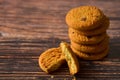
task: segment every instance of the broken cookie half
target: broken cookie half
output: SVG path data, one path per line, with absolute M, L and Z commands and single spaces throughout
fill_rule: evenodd
M 69 45 L 65 42 L 61 42 L 60 45 L 60 46 L 62 50 L 62 52 L 67 62 L 70 72 L 71 76 L 72 75 L 76 74 L 79 70 L 79 64 L 78 60 L 76 56 L 72 51 Z
M 49 73 L 58 69 L 65 61 L 65 59 L 63 55 L 62 54 L 61 48 L 60 47 L 58 48 L 51 48 L 47 50 L 40 55 L 39 59 L 38 63 L 39 61 L 39 66 L 40 66 L 42 70 L 48 73 Z

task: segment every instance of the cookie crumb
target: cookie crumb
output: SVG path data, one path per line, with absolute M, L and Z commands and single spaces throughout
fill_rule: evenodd
M 67 80 L 65 77 L 64 80 Z
M 51 76 L 51 78 L 54 78 L 54 76 Z
M 73 79 L 71 80 L 77 80 L 75 75 L 74 77 L 73 75 Z

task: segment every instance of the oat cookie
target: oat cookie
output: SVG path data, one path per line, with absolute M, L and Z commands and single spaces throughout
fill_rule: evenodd
M 60 44 L 61 50 L 62 48 L 62 53 L 63 53 L 68 64 L 70 72 L 70 74 L 74 75 L 75 74 L 79 71 L 79 63 L 76 56 L 72 51 L 69 45 L 65 42 L 61 42 Z
M 102 52 L 94 54 L 90 54 L 82 52 L 81 52 L 77 50 L 72 47 L 71 47 L 73 52 L 80 58 L 86 60 L 99 60 L 105 57 L 105 55 L 106 57 L 109 51 L 109 46 Z
M 42 70 L 48 73 L 49 73 L 56 70 L 57 69 L 58 69 L 65 60 L 64 55 L 63 57 L 62 52 L 60 48 L 61 47 L 57 48 L 52 48 L 47 50 L 40 55 L 39 60 L 39 64 Z
M 90 36 L 86 36 L 79 34 L 81 33 L 68 31 L 69 39 L 70 37 L 71 41 L 73 41 L 77 43 L 84 44 L 96 44 L 102 41 L 107 35 L 106 33 L 98 34 L 100 35 Z
M 109 38 L 107 36 L 104 40 L 97 44 L 87 45 L 79 44 L 75 42 L 71 41 L 71 47 L 72 47 L 79 51 L 91 54 L 95 54 L 103 51 L 103 49 L 104 51 L 106 47 L 107 49 L 109 42 Z
M 104 22 L 100 25 L 99 26 L 99 27 L 92 30 L 82 31 L 84 30 L 78 30 L 71 28 L 69 28 L 69 32 L 73 32 L 72 33 L 76 32 L 82 35 L 88 36 L 92 36 L 100 34 L 106 32 L 107 28 L 108 30 L 109 24 L 109 19 L 106 17 L 105 16 Z
M 99 27 L 100 24 L 102 23 L 104 15 L 102 11 L 96 7 L 94 6 L 83 6 L 75 8 L 74 8 L 69 11 L 66 16 L 66 22 L 69 27 L 79 30 L 91 30 L 96 28 Z

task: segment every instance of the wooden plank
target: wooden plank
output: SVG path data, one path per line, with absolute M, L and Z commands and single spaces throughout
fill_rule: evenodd
M 31 40 L 33 39 L 25 39 L 27 40 L 22 39 L 24 40 L 20 39 L 22 40 L 12 39 L 11 41 L 5 40 L 1 40 L 0 43 L 0 55 L 1 59 L 2 57 L 7 58 L 11 56 L 13 57 L 17 57 L 18 55 L 18 58 L 24 56 L 25 59 L 25 57 L 28 58 L 32 56 L 35 58 L 39 56 L 42 52 L 49 48 L 56 47 L 58 47 L 60 43 L 62 40 L 55 38 L 51 39 L 53 38 L 50 39 L 45 39 L 41 40 L 43 39 L 37 40 L 39 39 L 33 40 L 35 39 Z M 109 54 L 107 58 L 116 58 L 118 57 L 119 59 L 118 53 L 119 55 L 119 49 L 120 45 L 119 36 L 117 39 L 117 37 L 115 38 L 111 38 L 110 41 L 110 49 Z M 63 41 L 68 41 L 66 40 L 65 40 Z
M 72 2 L 62 0 L 60 1 L 48 1 L 50 0 L 45 1 L 41 1 L 37 3 L 35 2 L 37 1 L 28 1 L 30 2 L 24 1 L 24 2 L 20 0 L 15 0 L 12 2 L 8 0 L 6 0 L 0 3 L 3 5 L 1 5 L 4 10 L 3 11 L 1 15 L 1 21 L 5 21 L 0 23 L 2 23 L 2 26 L 0 27 L 1 31 L 1 36 L 4 37 L 9 37 L 15 38 L 13 37 L 33 38 L 37 37 L 42 38 L 46 38 L 47 36 L 51 36 L 63 38 L 67 38 L 67 26 L 64 19 L 67 12 L 70 8 L 86 4 L 86 5 L 88 4 L 95 5 L 101 8 L 105 13 L 105 14 L 109 16 L 112 21 L 115 20 L 113 21 L 118 20 L 115 22 L 119 22 L 119 10 L 120 12 L 119 5 L 119 1 L 117 0 L 113 2 L 117 5 L 115 6 L 110 4 L 113 4 L 111 1 L 104 2 L 103 0 L 97 1 L 86 1 L 88 0 L 80 1 L 79 0 L 73 1 L 71 0 Z M 119 28 L 119 23 L 114 23 L 114 25 L 111 21 L 112 25 L 112 26 L 114 26 L 117 28 Z M 118 37 L 119 31 L 111 33 L 113 36 L 113 37 L 117 35 Z M 56 4 L 52 6 L 51 5 L 51 4 Z M 45 3 L 48 5 L 43 5 Z M 111 28 L 113 29 L 115 27 L 113 27 Z M 46 30 L 47 28 L 47 32 L 46 34 Z M 115 34 L 115 35 L 112 34 L 116 33 Z M 44 36 L 44 37 L 42 36 L 43 34 Z M 17 5 L 20 4 L 22 5 Z M 60 30 L 55 30 L 58 29 Z M 107 7 L 106 5 L 107 3 Z M 57 4 L 58 3 L 60 4 Z M 102 5 L 104 6 L 101 6 Z M 114 8 L 116 9 L 113 9 Z M 63 28 L 65 29 L 62 29 Z
M 51 78 L 51 76 L 54 76 L 54 79 L 61 79 L 59 78 L 63 79 L 66 78 L 70 79 L 73 78 L 73 77 L 69 75 L 69 71 L 67 65 L 64 64 L 60 69 L 55 72 L 54 71 L 51 75 L 47 74 L 40 69 L 39 68 L 38 64 L 37 59 L 6 59 L 8 60 L 4 59 L 1 59 L 0 61 L 3 61 L 0 64 L 0 79 L 2 79 L 2 78 L 6 79 L 10 78 L 11 79 L 16 78 L 14 79 L 21 77 L 21 78 L 28 77 L 31 79 L 36 78 L 42 78 L 44 79 Z M 107 59 L 109 60 L 97 61 L 82 61 L 81 59 L 80 65 L 81 63 L 81 68 L 80 72 L 76 75 L 76 77 L 78 80 L 82 78 L 89 78 L 91 79 L 96 78 L 100 79 L 99 78 L 107 79 L 107 80 L 111 78 L 116 80 L 120 78 L 120 59 Z M 26 78 L 24 79 L 26 80 Z
M 28 58 L 24 59 L 26 58 L 21 59 L 17 58 L 10 58 L 2 59 L 1 57 L 0 62 L 0 73 L 38 73 L 40 72 L 44 74 L 46 73 L 42 71 L 39 67 L 38 62 L 38 58 L 34 59 L 31 58 L 27 59 Z M 89 74 L 91 73 L 92 75 L 92 72 L 96 72 L 97 75 L 97 73 L 99 74 L 101 72 L 110 73 L 108 74 L 118 73 L 119 75 L 120 71 L 120 59 L 118 58 L 114 58 L 110 59 L 105 59 L 101 61 L 84 61 L 79 59 L 81 67 L 80 72 L 77 74 L 81 73 L 80 74 L 84 73 L 82 74 L 86 73 L 84 74 Z M 65 73 L 69 74 L 68 68 L 66 64 L 63 64 L 61 68 L 57 71 L 52 74 L 60 74 L 58 75 L 67 74 Z

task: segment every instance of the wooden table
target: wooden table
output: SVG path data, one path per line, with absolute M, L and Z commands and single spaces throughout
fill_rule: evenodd
M 69 71 L 67 65 L 65 64 L 58 70 L 54 72 L 51 74 L 47 74 L 40 69 L 38 63 L 38 58 L 41 53 L 47 49 L 50 48 L 59 46 L 59 43 L 62 41 L 70 42 L 68 36 L 68 31 L 67 33 L 68 28 L 65 22 L 65 16 L 68 11 L 72 8 L 79 6 L 86 5 L 93 5 L 99 7 L 110 19 L 110 27 L 107 31 L 110 37 L 110 51 L 108 56 L 102 60 L 96 61 L 87 61 L 81 60 L 80 63 L 81 68 L 80 72 L 76 75 L 76 80 L 120 80 L 120 0 L 0 0 L 0 80 L 72 80 L 73 78 L 74 77 L 69 74 Z

